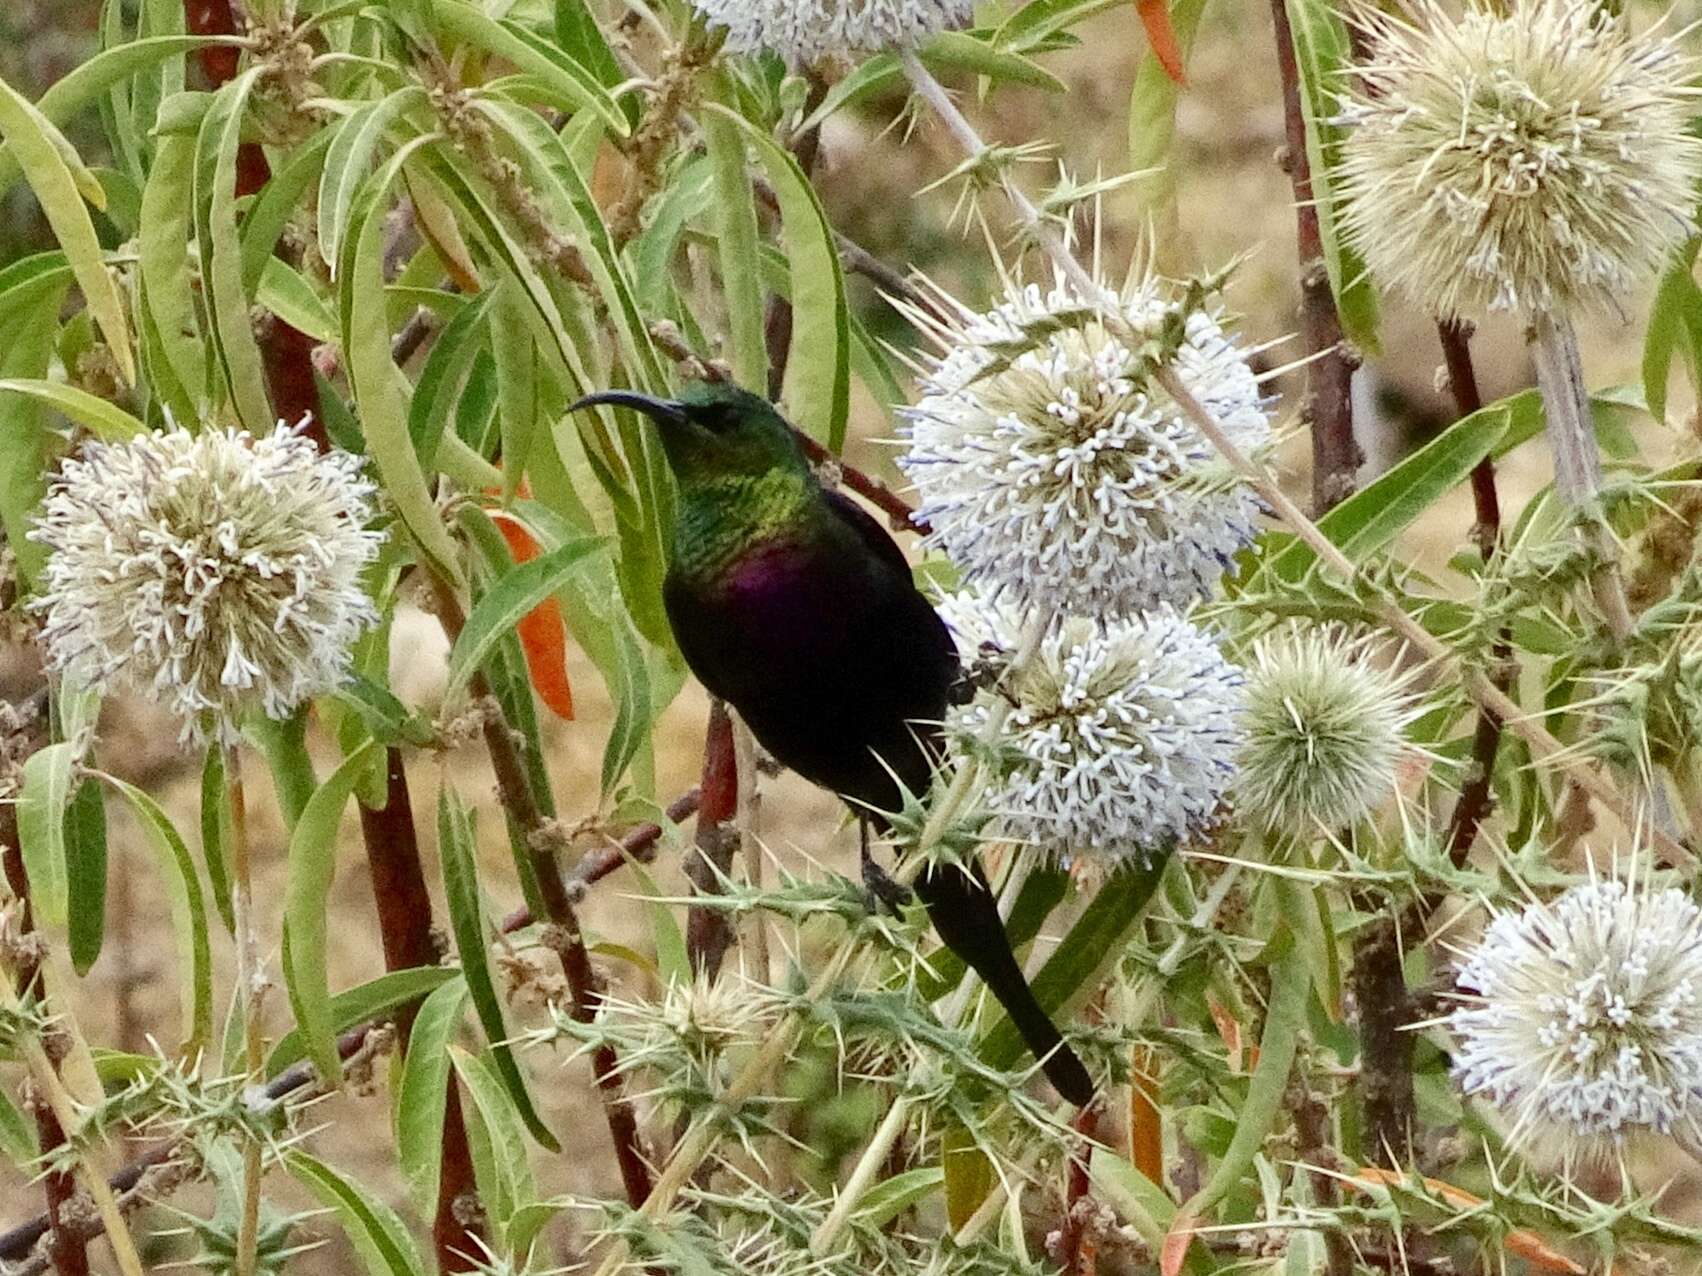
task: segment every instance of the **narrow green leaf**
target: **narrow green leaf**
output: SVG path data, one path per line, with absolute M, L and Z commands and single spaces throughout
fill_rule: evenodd
M 854 1214 L 855 1219 L 863 1225 L 877 1229 L 940 1190 L 944 1181 L 944 1172 L 940 1166 L 927 1166 L 903 1172 L 877 1183 L 859 1198 Z
M 284 1154 L 284 1165 L 328 1208 L 333 1210 L 360 1256 L 368 1276 L 421 1276 L 428 1268 L 401 1219 L 387 1205 L 326 1164 L 296 1149 Z
M 165 359 L 188 402 L 184 406 L 197 410 L 205 393 L 207 374 L 205 349 L 200 336 L 190 261 L 190 215 L 194 193 L 196 150 L 192 137 L 172 136 L 159 139 L 143 193 L 142 213 L 137 243 L 143 305 L 159 339 Z
M 835 453 L 842 447 L 849 410 L 850 364 L 850 324 L 843 276 L 834 235 L 818 196 L 795 158 L 768 135 L 738 115 L 712 104 L 709 111 L 722 115 L 742 133 L 756 153 L 779 200 L 789 274 L 793 322 L 782 396 L 792 420 Z
M 85 780 L 74 790 L 67 809 L 65 823 L 68 914 L 68 952 L 77 975 L 86 975 L 100 955 L 105 933 L 108 862 L 104 797 L 98 784 Z
M 1170 852 L 1153 850 L 1144 864 L 1126 866 L 1111 875 L 1030 984 L 1039 1003 L 1054 1018 L 1067 1017 L 1095 991 L 1106 970 L 1122 956 L 1129 931 L 1138 923 L 1170 860 Z M 1025 1047 L 1008 1017 L 1001 1016 L 986 1034 L 979 1049 L 982 1058 L 994 1067 L 1009 1068 L 1022 1056 Z
M 1170 162 L 1176 129 L 1176 112 L 1181 90 L 1150 48 L 1141 57 L 1131 88 L 1128 128 L 1131 173 L 1151 173 L 1134 187 L 1143 209 L 1151 215 L 1159 231 L 1175 224 L 1176 166 Z M 1169 17 L 1179 46 L 1185 55 L 1191 48 L 1207 0 L 1178 0 L 1170 6 Z
M 459 972 L 449 967 L 417 967 L 390 972 L 337 994 L 331 999 L 330 1014 L 333 1033 L 343 1033 L 362 1023 L 386 1016 L 399 1007 L 418 1001 L 445 983 L 460 978 Z M 274 1046 L 266 1062 L 265 1075 L 271 1078 L 307 1056 L 305 1040 L 299 1029 L 291 1029 Z
M 215 95 L 197 132 L 194 192 L 196 242 L 214 346 L 229 398 L 243 425 L 257 436 L 272 432 L 276 421 L 268 398 L 262 360 L 252 327 L 252 299 L 243 287 L 241 249 L 236 216 L 236 159 L 248 98 L 264 67 L 255 65 L 222 87 Z
M 88 429 L 104 442 L 122 442 L 147 431 L 145 425 L 134 416 L 113 404 L 71 385 L 53 381 L 17 378 L 0 379 L 0 394 L 13 393 L 29 396 L 47 405 Z
M 559 589 L 579 559 L 603 546 L 601 538 L 583 537 L 562 544 L 524 564 L 517 565 L 492 584 L 473 609 L 449 657 L 447 694 L 463 685 L 503 635 L 511 631 L 522 618 Z
M 34 396 L 0 393 L 0 523 L 14 552 L 22 582 L 33 590 L 46 563 L 47 548 L 27 535 L 46 495 L 48 433 L 41 423 L 40 400 Z M 0 376 L 32 382 L 46 375 L 53 352 L 54 324 L 41 318 L 57 314 L 70 283 L 69 267 L 56 268 L 53 259 L 59 254 L 43 254 L 0 271 L 0 330 L 8 334 L 0 347 Z
M 147 792 L 107 773 L 97 773 L 99 780 L 113 788 L 128 802 L 152 849 L 167 893 L 178 954 L 179 982 L 183 1040 L 179 1055 L 191 1059 L 211 1039 L 213 986 L 208 921 L 200 881 L 190 851 L 167 814 Z
M 497 286 L 489 313 L 491 350 L 495 361 L 502 445 L 503 501 L 512 501 L 524 479 L 536 431 L 539 413 L 538 361 L 531 326 L 531 310 L 516 282 L 506 279 Z
M 702 122 L 715 195 L 712 210 L 727 321 L 732 366 L 736 381 L 754 393 L 765 393 L 767 383 L 767 355 L 764 330 L 764 309 L 755 207 L 746 165 L 746 134 L 741 117 L 730 110 L 710 110 L 703 114 Z M 732 97 L 724 72 L 722 99 Z
M 461 309 L 438 334 L 420 372 L 409 407 L 408 429 L 412 444 L 426 473 L 436 472 L 438 447 L 445 428 L 454 417 L 476 359 L 487 337 L 490 302 L 495 290 L 490 289 Z
M 104 203 L 102 190 L 58 129 L 30 102 L 0 80 L 0 130 L 66 256 L 90 312 L 108 344 L 124 383 L 134 384 L 135 364 L 130 332 L 116 283 L 108 268 L 84 199 Z
M 1345 131 L 1337 102 L 1341 78 L 1352 59 L 1346 24 L 1329 0 L 1285 0 L 1299 76 L 1313 204 L 1317 214 L 1325 264 L 1343 329 L 1348 339 L 1368 354 L 1378 352 L 1378 304 L 1372 281 L 1361 256 L 1341 237 L 1334 181 Z
M 628 136 L 629 129 L 626 116 L 593 74 L 513 21 L 495 21 L 473 7 L 456 0 L 439 0 L 432 6 L 432 24 L 442 34 L 475 45 L 506 60 L 524 72 L 538 77 L 556 92 L 596 113 L 617 136 Z
M 232 845 L 233 824 L 222 747 L 215 744 L 207 748 L 202 774 L 200 802 L 200 826 L 202 851 L 215 907 L 227 933 L 234 934 L 234 917 L 231 881 L 228 865 L 228 848 Z
M 534 1138 L 549 1150 L 558 1151 L 560 1146 L 535 1110 L 510 1047 L 500 1000 L 491 979 L 488 957 L 488 929 L 478 878 L 470 817 L 458 795 L 447 784 L 440 790 L 438 812 L 439 851 L 450 921 L 465 980 L 503 1088 Z
M 416 84 L 397 89 L 378 102 L 360 108 L 336 127 L 323 166 L 317 201 L 319 248 L 324 261 L 331 268 L 333 280 L 340 262 L 341 244 L 349 226 L 352 203 L 359 185 L 366 178 L 374 154 L 389 129 L 406 111 L 427 104 L 427 92 Z
M 397 1157 L 416 1208 L 422 1217 L 431 1218 L 436 1214 L 440 1183 L 443 1134 L 450 1066 L 449 1046 L 458 1030 L 467 996 L 466 981 L 457 979 L 437 987 L 420 1008 L 409 1035 L 395 1109 Z
M 72 769 L 77 755 L 74 743 L 63 742 L 45 746 L 24 763 L 21 790 L 16 806 L 20 848 L 30 886 L 32 907 L 39 925 L 63 928 L 67 922 L 67 898 L 68 890 L 64 820 L 70 797 Z
M 1312 972 L 1299 945 L 1291 943 L 1272 967 L 1270 996 L 1258 1057 L 1245 1100 L 1237 1113 L 1232 1141 L 1205 1184 L 1178 1209 L 1170 1230 L 1191 1229 L 1234 1188 L 1251 1167 L 1282 1110 L 1300 1031 L 1305 1023 L 1306 1009 L 1312 986 Z
M 457 1073 L 466 1086 L 498 1152 L 495 1161 L 504 1209 L 496 1221 L 506 1231 L 507 1218 L 537 1202 L 537 1191 L 528 1158 L 525 1154 L 524 1111 L 517 1109 L 510 1089 L 505 1086 L 499 1059 L 494 1054 L 476 1055 L 452 1043 L 449 1052 Z
M 289 845 L 282 956 L 287 991 L 309 1054 L 327 1085 L 339 1085 L 342 1076 L 330 1006 L 326 945 L 326 903 L 336 866 L 337 834 L 343 811 L 373 752 L 380 746 L 370 741 L 346 759 L 313 794 L 296 825 Z
M 409 436 L 406 405 L 390 350 L 390 336 L 383 286 L 384 218 L 381 213 L 384 197 L 408 156 L 428 139 L 418 137 L 401 149 L 361 188 L 344 245 L 344 260 L 340 274 L 341 323 L 354 398 L 361 406 L 363 432 L 384 487 L 407 530 L 424 555 L 428 569 L 457 587 L 464 583 L 455 548 L 442 521 Z
M 1694 279 L 1694 267 L 1702 237 L 1691 237 L 1662 277 L 1649 315 L 1642 362 L 1643 393 L 1651 416 L 1665 421 L 1668 380 L 1673 354 L 1682 349 L 1693 387 L 1702 384 L 1702 290 Z

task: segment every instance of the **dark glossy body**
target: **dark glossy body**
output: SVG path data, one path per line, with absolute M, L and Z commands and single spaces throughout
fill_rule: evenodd
M 954 644 L 938 614 L 916 588 L 903 553 L 885 530 L 851 500 L 821 488 L 785 424 L 766 402 L 727 387 L 689 387 L 679 403 L 648 403 L 634 396 L 596 396 L 646 411 L 656 419 L 680 486 L 680 510 L 663 600 L 685 661 L 705 687 L 734 706 L 764 748 L 782 764 L 841 796 L 878 828 L 902 805 L 901 784 L 916 796 L 926 792 L 940 747 L 940 727 L 959 668 Z M 920 875 L 915 888 L 943 942 L 980 976 L 1007 1012 L 1058 1091 L 1079 1106 L 1092 1101 L 1092 1080 L 1035 999 L 1010 947 L 994 898 L 981 872 L 941 866 Z

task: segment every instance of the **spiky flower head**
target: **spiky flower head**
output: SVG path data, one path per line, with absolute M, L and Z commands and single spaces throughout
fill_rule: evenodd
M 1196 838 L 1218 822 L 1235 769 L 1235 758 L 1242 744 L 1242 673 L 1204 632 L 1167 609 L 1110 624 L 1069 618 L 1051 629 L 1028 667 L 1010 672 L 995 693 L 1014 698 L 994 762 L 995 781 L 983 801 L 998 817 L 1006 835 L 1053 853 L 1094 855 L 1142 861 L 1159 849 Z M 964 592 L 943 600 L 940 609 L 966 656 L 990 645 L 1009 652 L 1018 646 L 1018 612 Z M 977 738 L 987 720 L 988 700 L 985 696 L 953 714 L 953 734 L 960 740 Z
M 695 7 L 711 25 L 727 29 L 727 49 L 739 53 L 776 52 L 794 66 L 808 66 L 827 56 L 853 56 L 915 46 L 936 33 L 968 23 L 974 9 L 971 0 L 694 0 Z
M 38 607 L 46 616 L 42 637 L 51 666 L 101 690 L 135 689 L 182 718 L 184 739 L 232 738 L 243 715 L 255 709 L 280 718 L 313 695 L 332 689 L 346 677 L 352 642 L 379 618 L 361 583 L 362 570 L 375 557 L 383 534 L 365 528 L 373 513 L 374 486 L 360 476 L 360 460 L 343 452 L 319 453 L 311 441 L 283 424 L 264 438 L 208 426 L 195 435 L 179 427 L 112 445 L 93 443 L 65 462 L 31 536 L 51 548 Z
M 1646 280 L 1689 234 L 1702 162 L 1702 144 L 1689 133 L 1694 64 L 1672 40 L 1633 33 L 1625 17 L 1586 0 L 1517 0 L 1503 8 L 1472 0 L 1457 18 L 1434 0 L 1415 0 L 1416 21 L 1367 10 L 1360 16 L 1371 46 L 1346 95 L 1347 118 L 1355 125 L 1345 143 L 1342 170 L 1346 231 L 1376 275 L 1439 315 L 1470 317 L 1493 309 L 1545 310 L 1604 305 Z
M 1591 880 L 1548 902 L 1497 916 L 1456 976 L 1463 1005 L 1445 1020 L 1460 1044 L 1454 1058 L 1454 1074 L 1464 1093 L 1482 1096 L 1511 1115 L 1516 1139 L 1547 1132 L 1598 1146 L 1641 1130 L 1695 1134 L 1702 1111 L 1702 910 L 1680 889 L 1635 888 L 1620 881 Z
M 1370 640 L 1353 638 L 1338 630 L 1295 627 L 1266 636 L 1254 645 L 1245 688 L 1244 744 L 1235 789 L 1236 807 L 1272 830 L 1301 835 L 1338 832 L 1372 812 L 1393 793 L 1400 763 L 1414 754 L 1405 734 L 1419 707 L 1410 687 L 1411 677 L 1380 664 Z
M 942 296 L 937 307 L 948 318 L 927 320 L 940 351 L 923 373 L 921 399 L 905 412 L 908 446 L 898 462 L 920 494 L 931 545 L 941 548 L 985 593 L 1010 597 L 1023 605 L 1103 617 L 1134 615 L 1164 604 L 1183 605 L 1214 590 L 1233 556 L 1257 535 L 1258 501 L 1232 474 L 1158 381 L 1159 370 L 1171 370 L 1244 451 L 1257 450 L 1271 437 L 1268 409 L 1244 354 L 1196 289 L 1173 292 L 1150 276 L 1137 276 L 1123 288 L 1084 299 L 1062 281 L 1050 291 L 1012 285 L 1003 303 L 977 314 Z

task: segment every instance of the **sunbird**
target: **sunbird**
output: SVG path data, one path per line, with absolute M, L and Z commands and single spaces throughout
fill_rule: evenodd
M 863 822 L 865 879 L 892 885 L 867 856 L 866 827 L 888 828 L 881 813 L 900 811 L 905 793 L 925 794 L 943 749 L 942 723 L 961 671 L 955 645 L 943 621 L 915 586 L 909 564 L 891 535 L 851 499 L 821 486 L 789 424 L 768 401 L 728 383 L 693 381 L 671 400 L 620 390 L 589 395 L 568 410 L 607 404 L 632 409 L 654 421 L 678 488 L 677 518 L 663 590 L 666 613 L 687 666 L 709 691 L 735 707 L 757 740 L 780 764 L 842 797 Z M 1060 1094 L 1079 1107 L 1092 1101 L 1093 1081 L 1033 995 L 1013 952 L 991 890 L 980 868 L 940 864 L 924 869 L 914 885 L 941 940 L 985 981 Z

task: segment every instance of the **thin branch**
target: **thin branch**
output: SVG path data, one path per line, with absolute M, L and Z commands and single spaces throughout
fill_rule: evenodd
M 730 871 L 739 840 L 733 821 L 737 811 L 738 781 L 733 723 L 725 704 L 716 699 L 711 705 L 706 732 L 697 825 L 693 848 L 687 853 L 685 869 L 694 894 L 721 894 L 721 883 Z M 687 908 L 686 947 L 693 970 L 714 980 L 735 934 L 731 918 L 724 909 L 694 905 Z
M 1285 0 L 1272 0 L 1275 41 L 1283 94 L 1286 141 L 1283 164 L 1290 177 L 1295 196 L 1301 295 L 1301 326 L 1309 361 L 1307 367 L 1308 396 L 1302 415 L 1310 427 L 1313 457 L 1313 514 L 1317 517 L 1353 492 L 1364 455 L 1353 435 L 1351 378 L 1358 359 L 1346 344 L 1326 265 L 1307 151 L 1298 70 Z

